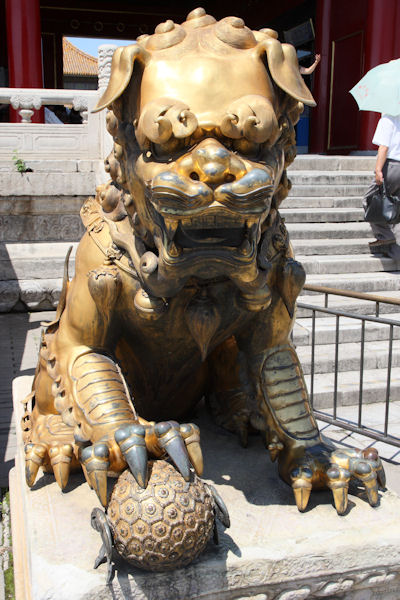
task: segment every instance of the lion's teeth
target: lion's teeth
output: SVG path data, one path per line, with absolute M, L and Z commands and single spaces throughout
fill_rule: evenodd
M 259 219 L 258 217 L 252 217 L 254 218 L 249 218 L 246 220 L 246 224 L 248 229 L 251 230 L 252 227 L 254 227 L 254 225 L 258 225 Z
M 246 238 L 245 238 L 242 243 L 240 247 L 238 248 L 238 252 L 244 256 L 246 256 L 250 254 L 251 250 L 251 245 L 248 239 Z
M 176 232 L 179 222 L 177 219 L 173 219 L 166 217 L 164 217 L 166 233 L 169 240 L 170 241 L 172 241 Z
M 173 241 L 172 240 L 168 246 L 168 251 L 169 255 L 175 258 L 180 256 L 181 252 L 182 252 L 182 248 L 177 244 Z

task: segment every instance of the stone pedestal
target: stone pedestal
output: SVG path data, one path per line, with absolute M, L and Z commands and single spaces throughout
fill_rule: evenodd
M 117 563 L 113 584 L 105 585 L 106 568 L 104 564 L 95 571 L 92 566 L 101 544 L 99 534 L 90 528 L 90 512 L 99 503 L 81 475 L 73 475 L 65 492 L 61 493 L 52 476 L 40 474 L 32 490 L 25 486 L 22 443 L 20 438 L 15 468 L 10 477 L 13 542 L 17 600 L 129 600 L 228 600 L 299 600 L 319 598 L 362 600 L 399 600 L 400 593 L 400 499 L 390 491 L 381 494 L 380 505 L 374 509 L 367 504 L 361 491 L 351 496 L 348 514 L 340 518 L 333 509 L 330 493 L 313 494 L 306 514 L 298 513 L 290 488 L 281 482 L 258 437 L 252 438 L 248 449 L 240 448 L 235 438 L 216 427 L 204 412 L 198 411 L 205 462 L 205 479 L 214 483 L 228 507 L 232 524 L 229 530 L 220 529 L 220 544 L 217 548 L 211 541 L 205 553 L 187 568 L 167 573 L 151 574 Z M 15 379 L 14 393 L 17 424 L 20 414 L 19 402 L 30 389 L 31 377 Z

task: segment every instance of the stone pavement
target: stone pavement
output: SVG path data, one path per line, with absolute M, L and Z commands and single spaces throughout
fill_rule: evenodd
M 16 424 L 13 417 L 12 400 L 12 382 L 14 378 L 23 375 L 33 375 L 36 364 L 40 339 L 41 322 L 53 320 L 54 311 L 33 313 L 14 313 L 0 315 L 0 479 L 0 487 L 8 487 L 8 473 L 14 463 L 16 444 Z M 396 448 L 387 444 L 379 443 L 358 434 L 348 432 L 340 428 L 321 422 L 320 426 L 323 434 L 340 444 L 344 446 L 366 447 L 372 445 L 378 448 L 380 454 L 384 460 L 388 479 L 388 486 L 400 495 L 400 448 Z M 379 429 L 384 419 L 384 404 L 368 404 L 363 409 L 363 417 L 368 424 L 373 424 Z M 392 402 L 390 408 L 390 418 L 389 433 L 400 438 L 400 402 Z M 338 408 L 338 416 L 346 418 L 354 422 L 357 417 L 357 407 L 347 406 Z
M 25 484 L 23 441 L 18 439 L 15 469 L 10 472 L 10 491 L 16 600 L 234 600 L 318 600 L 322 598 L 354 600 L 399 600 L 400 574 L 400 498 L 389 490 L 380 493 L 379 505 L 373 509 L 366 501 L 366 494 L 360 486 L 351 484 L 348 509 L 344 516 L 338 516 L 332 505 L 332 495 L 328 491 L 312 494 L 306 512 L 298 512 L 291 489 L 277 477 L 277 465 L 268 460 L 260 436 L 253 436 L 248 448 L 241 448 L 234 437 L 213 423 L 206 410 L 199 409 L 195 418 L 202 432 L 205 470 L 202 479 L 214 486 L 227 505 L 232 525 L 226 530 L 219 524 L 219 547 L 209 543 L 203 553 L 186 568 L 148 574 L 116 558 L 114 577 L 109 585 L 105 585 L 106 565 L 93 570 L 93 561 L 99 550 L 101 539 L 90 523 L 91 509 L 100 505 L 94 491 L 90 489 L 81 473 L 73 473 L 63 494 L 51 474 L 40 474 L 31 490 Z M 180 493 L 150 505 L 148 496 L 141 504 L 142 524 L 149 521 L 158 527 L 163 505 L 165 517 L 174 519 L 171 502 L 177 502 L 176 508 L 188 506 Z M 22 397 L 29 392 L 32 377 L 18 377 L 14 383 L 14 398 Z M 129 500 L 124 500 L 125 520 L 116 525 L 122 536 L 128 535 L 131 510 Z M 150 529 L 141 525 L 146 549 L 154 548 Z M 16 420 L 22 416 L 22 405 L 14 401 Z M 109 490 L 115 485 L 111 479 Z M 153 493 L 157 499 L 157 485 Z M 170 533 L 177 531 L 175 524 Z
M 8 487 L 8 474 L 14 463 L 14 458 L 16 450 L 16 424 L 13 417 L 12 400 L 12 382 L 14 378 L 23 375 L 33 375 L 37 359 L 40 338 L 41 322 L 53 320 L 54 311 L 35 313 L 17 313 L 0 315 L 0 352 L 1 356 L 0 369 L 0 487 Z M 383 459 L 389 487 L 400 496 L 400 449 L 382 443 L 378 443 L 358 434 L 347 432 L 342 429 L 320 422 L 321 432 L 339 444 L 349 447 L 365 447 L 373 445 L 377 447 Z M 364 407 L 363 417 L 368 424 L 374 424 L 378 429 L 384 421 L 384 406 L 380 404 L 369 404 Z M 400 402 L 392 402 L 390 408 L 390 420 L 389 433 L 400 438 Z M 338 416 L 346 418 L 354 422 L 357 414 L 357 407 L 347 406 L 338 408 Z M 3 589 L 0 572 L 0 600 L 2 596 Z M 255 449 L 249 448 L 250 455 Z
M 0 487 L 8 487 L 8 474 L 14 463 L 16 444 L 15 430 L 16 426 L 13 418 L 12 399 L 12 382 L 15 377 L 22 375 L 33 375 L 37 359 L 40 337 L 40 322 L 44 320 L 50 320 L 52 312 L 30 313 L 17 313 L 0 315 L 0 453 Z

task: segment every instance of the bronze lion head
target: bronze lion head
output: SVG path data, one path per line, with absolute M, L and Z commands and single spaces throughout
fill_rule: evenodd
M 174 295 L 190 278 L 207 279 L 228 277 L 245 293 L 265 286 L 268 257 L 260 257 L 260 249 L 267 232 L 277 220 L 277 209 L 290 188 L 285 169 L 295 157 L 294 127 L 305 104 L 315 103 L 299 72 L 295 48 L 277 41 L 277 33 L 269 29 L 250 31 L 239 17 L 227 17 L 218 22 L 199 7 L 189 14 L 186 21 L 180 25 L 169 20 L 157 26 L 154 34 L 139 37 L 136 43 L 116 50 L 113 58 L 110 82 L 95 111 L 108 107 L 107 127 L 114 139 L 113 155 L 108 160 L 108 167 L 116 188 L 123 195 L 135 238 L 131 255 L 144 289 L 156 298 Z

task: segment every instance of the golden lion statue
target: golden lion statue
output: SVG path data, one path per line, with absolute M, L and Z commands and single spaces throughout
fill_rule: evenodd
M 95 110 L 109 109 L 106 117 L 108 130 L 114 138 L 113 150 L 105 165 L 112 179 L 84 204 L 80 215 L 87 230 L 77 250 L 75 278 L 65 282 L 55 321 L 47 325 L 42 341 L 38 366 L 24 421 L 27 483 L 32 487 L 39 467 L 53 471 L 61 489 L 66 486 L 70 469 L 80 465 L 103 505 L 107 505 L 107 474 L 117 474 L 129 467 L 140 487 L 147 484 L 147 455 L 155 459 L 169 455 L 185 479 L 189 479 L 191 464 L 199 475 L 203 473 L 198 427 L 189 423 L 179 426 L 203 396 L 207 399 L 219 424 L 238 434 L 245 445 L 249 429 L 261 430 L 273 461 L 277 458 L 281 477 L 292 486 L 299 510 L 305 510 L 312 488 L 330 487 L 338 514 L 346 511 L 349 480 L 353 476 L 364 483 L 371 505 L 378 503 L 378 483 L 384 486 L 384 472 L 376 452 L 338 451 L 321 438 L 309 402 L 301 367 L 290 339 L 296 300 L 306 279 L 302 266 L 294 260 L 285 226 L 278 209 L 291 187 L 285 170 L 295 157 L 294 127 L 305 104 L 315 104 L 300 75 L 294 47 L 280 43 L 274 30 L 250 31 L 239 17 L 227 17 L 218 22 L 199 7 L 180 25 L 170 21 L 158 25 L 153 35 L 140 36 L 135 44 L 115 50 L 109 84 Z

